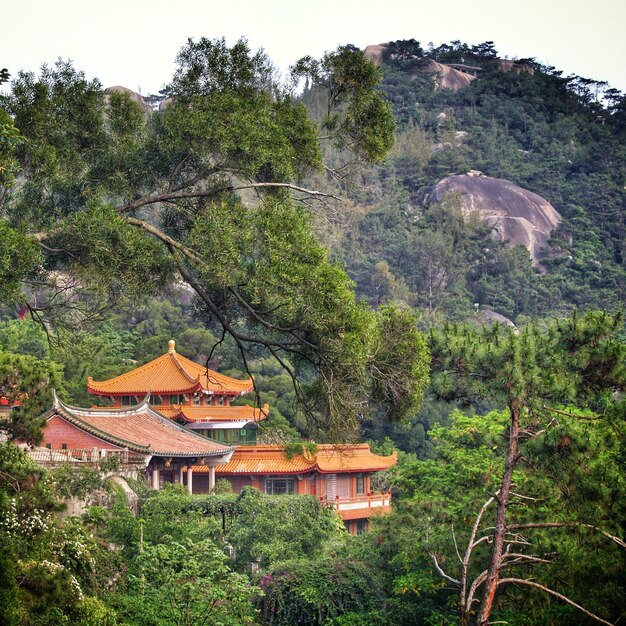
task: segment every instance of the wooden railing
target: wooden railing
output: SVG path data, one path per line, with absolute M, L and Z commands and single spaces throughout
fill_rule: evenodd
M 36 463 L 48 466 L 56 466 L 66 464 L 81 466 L 115 467 L 116 462 L 118 466 L 143 465 L 145 461 L 145 456 L 125 449 L 115 450 L 95 448 L 77 449 L 54 449 L 38 447 L 27 450 L 28 454 Z
M 367 494 L 349 497 L 341 497 L 337 496 L 334 498 L 324 496 L 319 498 L 323 503 L 331 505 L 341 513 L 347 513 L 351 511 L 363 511 L 363 509 L 367 509 L 373 512 L 387 512 L 391 510 L 391 493 L 370 493 Z

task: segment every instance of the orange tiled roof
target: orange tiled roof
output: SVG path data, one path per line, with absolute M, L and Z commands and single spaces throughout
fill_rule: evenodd
M 87 388 L 89 392 L 98 395 L 132 395 L 189 393 L 202 390 L 211 393 L 230 395 L 240 395 L 250 392 L 253 388 L 252 379 L 238 380 L 208 369 L 176 353 L 173 339 L 169 344 L 168 352 L 144 365 L 119 376 L 103 381 L 95 381 L 89 376 Z
M 229 462 L 216 468 L 217 474 L 297 474 L 318 471 L 322 473 L 371 472 L 387 469 L 397 463 L 397 457 L 395 453 L 388 457 L 379 456 L 371 452 L 368 444 L 351 445 L 320 445 L 315 454 L 310 454 L 305 450 L 304 454 L 296 454 L 289 458 L 285 455 L 284 447 L 271 445 L 249 446 L 237 447 Z M 194 466 L 194 471 L 207 471 Z
M 320 473 L 334 473 L 364 471 L 381 471 L 397 464 L 397 452 L 385 457 L 372 453 L 368 444 L 357 444 L 355 445 L 320 445 L 316 454 L 316 460 Z
M 266 419 L 269 412 L 269 405 L 265 404 L 261 409 L 251 406 L 182 406 L 178 405 L 168 406 L 160 406 L 156 407 L 158 412 L 172 419 L 182 419 L 187 422 L 212 422 L 235 421 L 260 421 Z
M 222 466 L 216 468 L 216 472 L 223 474 L 284 474 L 305 473 L 315 468 L 315 461 L 308 459 L 301 455 L 295 455 L 289 459 L 285 456 L 284 447 L 280 446 L 265 445 L 263 446 L 243 446 L 236 449 L 229 462 Z
M 124 409 L 98 408 L 87 409 L 68 406 L 55 399 L 55 404 L 48 414 L 48 419 L 57 414 L 79 428 L 108 442 L 136 451 L 155 456 L 202 457 L 229 456 L 233 448 L 210 440 L 183 427 L 160 415 L 149 406 L 146 400 L 138 405 Z

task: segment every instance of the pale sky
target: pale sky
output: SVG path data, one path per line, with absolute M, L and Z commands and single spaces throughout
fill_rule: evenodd
M 608 81 L 610 85 L 626 92 L 626 0 L 397 0 L 221 0 L 2 0 L 0 7 L 0 67 L 7 67 L 14 76 L 19 69 L 37 71 L 42 62 L 52 63 L 59 57 L 70 60 L 90 78 L 98 77 L 104 86 L 121 85 L 145 94 L 155 93 L 172 77 L 175 55 L 188 38 L 224 36 L 230 45 L 244 35 L 253 50 L 264 48 L 275 64 L 285 72 L 288 66 L 307 53 L 317 57 L 343 43 L 361 47 L 393 40 L 415 38 L 425 46 L 432 41 L 437 45 L 457 39 L 472 45 L 492 39 L 501 57 L 534 57 L 537 61 L 583 77 Z

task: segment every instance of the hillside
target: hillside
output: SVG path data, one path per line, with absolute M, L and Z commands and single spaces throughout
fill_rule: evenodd
M 491 41 L 473 47 L 457 41 L 426 50 L 412 39 L 367 47 L 365 54 L 382 68 L 384 93 L 393 106 L 398 126 L 396 145 L 387 163 L 362 173 L 363 189 L 352 196 L 356 208 L 349 228 L 325 235 L 356 281 L 360 294 L 371 302 L 405 300 L 419 308 L 460 319 L 472 313 L 475 302 L 513 319 L 518 315 L 539 317 L 575 308 L 622 309 L 625 297 L 624 216 L 626 157 L 626 115 L 623 96 L 603 83 L 575 76 L 564 77 L 556 68 L 542 66 L 532 59 L 499 59 Z M 523 227 L 517 216 L 509 230 L 486 209 L 459 224 L 457 212 L 467 215 L 462 199 L 471 197 L 456 187 L 471 170 L 481 171 L 486 178 L 471 181 L 477 186 L 498 178 L 507 189 L 523 189 L 551 214 L 528 212 Z M 451 193 L 443 208 L 433 206 L 444 197 L 444 190 L 461 191 L 460 198 Z M 495 245 L 489 231 L 495 228 L 498 239 L 509 242 L 509 247 Z M 314 93 L 305 93 L 305 102 L 315 108 Z M 500 203 L 512 207 L 513 197 L 504 195 Z M 510 247 L 518 244 L 526 246 L 530 256 Z M 536 270 L 541 247 L 542 273 Z

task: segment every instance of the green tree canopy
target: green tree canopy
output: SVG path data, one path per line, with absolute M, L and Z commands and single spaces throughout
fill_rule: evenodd
M 398 417 L 418 399 L 425 373 L 418 365 L 424 354 L 423 344 L 408 320 L 394 326 L 415 349 L 403 350 L 392 367 L 376 368 L 376 354 L 390 355 L 381 347 L 387 336 L 377 330 L 402 315 L 388 311 L 377 315 L 355 300 L 352 283 L 338 266 L 332 263 L 312 233 L 309 202 L 332 198 L 326 192 L 306 190 L 299 181 L 308 173 L 323 168 L 319 129 L 289 91 L 274 80 L 271 64 L 263 52 L 252 53 L 244 39 L 229 48 L 223 40 L 189 40 L 177 58 L 178 66 L 159 111 L 147 112 L 124 93 L 103 93 L 100 84 L 62 60 L 39 74 L 20 72 L 2 103 L 26 139 L 14 149 L 21 171 L 19 185 L 3 186 L 0 202 L 3 223 L 13 256 L 4 264 L 13 299 L 27 304 L 42 324 L 80 329 L 85 321 L 94 321 L 113 305 L 124 308 L 145 300 L 181 278 L 195 291 L 200 310 L 217 338 L 232 337 L 247 370 L 248 355 L 262 350 L 276 358 L 292 377 L 301 406 L 322 425 L 315 433 L 343 430 L 346 437 L 355 425 L 368 389 Z M 355 48 L 345 47 L 319 61 L 300 64 L 329 96 L 328 119 L 321 125 L 333 133 L 337 145 L 364 161 L 380 160 L 392 144 L 394 124 L 390 109 L 376 90 L 379 71 Z

